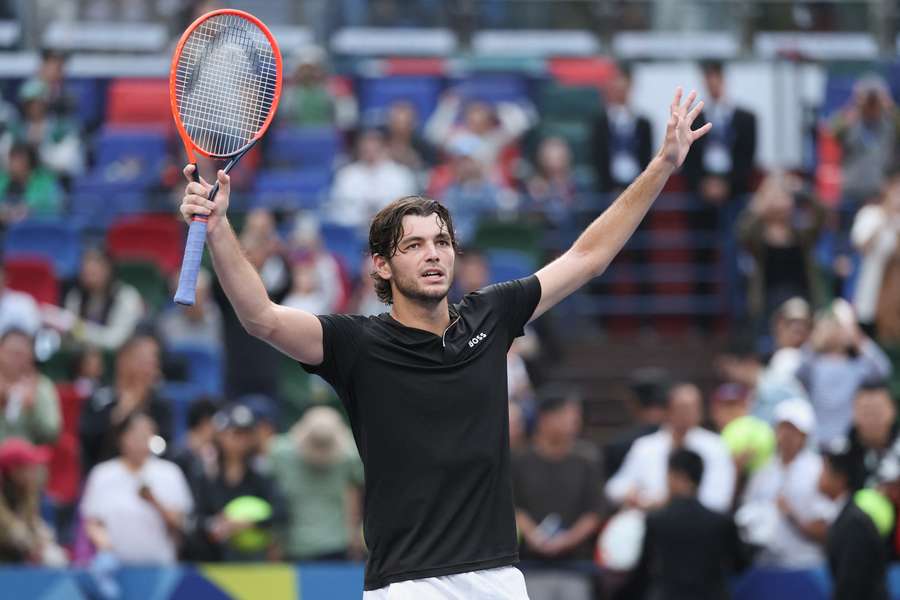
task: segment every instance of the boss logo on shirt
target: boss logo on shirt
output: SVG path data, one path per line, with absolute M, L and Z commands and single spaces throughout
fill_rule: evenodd
M 486 338 L 487 334 L 481 331 L 477 336 L 473 337 L 468 343 L 469 347 L 471 348 L 475 347 L 478 343 Z

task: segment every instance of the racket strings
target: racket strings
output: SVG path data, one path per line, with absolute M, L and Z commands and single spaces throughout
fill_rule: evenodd
M 235 153 L 252 140 L 263 126 L 273 107 L 277 83 L 277 66 L 272 47 L 263 32 L 251 22 L 236 15 L 222 15 L 212 18 L 199 25 L 186 40 L 177 64 L 175 94 L 180 117 L 187 133 L 197 146 L 212 155 L 225 156 Z

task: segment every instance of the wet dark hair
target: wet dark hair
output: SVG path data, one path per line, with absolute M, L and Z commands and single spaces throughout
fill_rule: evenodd
M 702 479 L 704 468 L 702 457 L 695 452 L 684 448 L 675 450 L 669 457 L 668 462 L 668 470 L 674 473 L 679 473 L 687 477 L 695 486 L 699 486 Z
M 420 196 L 407 196 L 392 202 L 376 214 L 370 226 L 369 239 L 369 252 L 372 256 L 379 255 L 389 260 L 397 253 L 399 244 L 403 236 L 403 217 L 408 216 L 420 216 L 425 217 L 436 214 L 449 235 L 454 251 L 458 252 L 459 248 L 454 230 L 451 216 L 447 208 L 435 200 Z M 382 278 L 374 271 L 370 274 L 373 279 L 377 296 L 384 304 L 393 304 L 391 281 Z

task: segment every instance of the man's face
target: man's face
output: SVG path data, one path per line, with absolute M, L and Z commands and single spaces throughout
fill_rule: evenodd
M 672 391 L 669 399 L 668 420 L 671 427 L 678 431 L 687 431 L 700 425 L 702 417 L 702 400 L 698 387 L 691 385 L 683 385 Z
M 7 374 L 17 376 L 26 374 L 32 371 L 34 366 L 33 347 L 30 339 L 26 336 L 18 334 L 9 334 L 0 345 L 0 365 Z
M 806 443 L 806 435 L 791 423 L 785 422 L 781 422 L 776 425 L 775 431 L 778 453 L 782 456 L 794 456 L 802 450 Z
M 895 420 L 896 412 L 889 394 L 884 390 L 861 390 L 856 396 L 854 403 L 854 411 L 853 422 L 863 440 L 871 440 L 880 438 L 890 427 Z
M 779 348 L 799 348 L 808 340 L 811 329 L 811 325 L 809 319 L 795 318 L 786 318 L 782 317 L 777 320 L 775 336 Z
M 711 69 L 704 72 L 704 80 L 711 99 L 718 100 L 724 95 L 724 79 L 723 75 L 719 70 Z
M 395 298 L 399 295 L 413 301 L 429 304 L 436 304 L 446 297 L 453 279 L 455 259 L 455 253 L 449 232 L 436 213 L 428 216 L 405 216 L 402 223 L 404 232 L 393 257 L 386 259 L 380 256 L 375 256 L 375 267 L 382 278 L 391 280 Z
M 358 145 L 358 149 L 359 161 L 367 163 L 376 163 L 382 159 L 384 151 L 384 144 L 381 134 L 374 132 L 366 132 L 360 139 Z

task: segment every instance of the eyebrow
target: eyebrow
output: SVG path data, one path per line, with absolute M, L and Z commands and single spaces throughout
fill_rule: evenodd
M 404 238 L 399 242 L 398 247 L 412 242 L 421 242 L 426 239 L 422 236 L 412 236 L 410 237 Z M 435 240 L 445 240 L 450 241 L 450 235 L 443 231 L 435 236 L 434 237 Z

